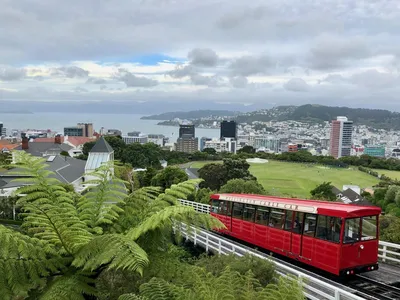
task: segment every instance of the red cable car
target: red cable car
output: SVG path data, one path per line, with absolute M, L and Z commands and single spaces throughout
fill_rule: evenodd
M 339 276 L 351 275 L 378 269 L 378 248 L 379 244 L 378 235 L 379 216 L 382 210 L 378 207 L 355 205 L 312 200 L 304 200 L 245 194 L 213 194 L 211 198 L 211 204 L 210 213 L 221 221 L 227 227 L 220 232 L 263 248 L 299 261 L 317 268 Z

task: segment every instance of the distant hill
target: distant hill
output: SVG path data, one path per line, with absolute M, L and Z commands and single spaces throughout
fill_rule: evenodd
M 377 129 L 389 129 L 400 130 L 400 113 L 388 111 L 389 110 L 353 108 L 343 107 L 333 107 L 327 106 L 306 104 L 308 105 L 296 106 L 280 106 L 269 109 L 261 110 L 238 115 L 235 119 L 240 123 L 250 123 L 254 121 L 282 121 L 291 120 L 307 122 L 317 122 L 330 121 L 334 119 L 338 116 L 346 116 L 357 125 L 365 125 L 373 127 Z
M 239 114 L 239 112 L 230 111 L 226 110 L 194 110 L 196 111 L 178 112 L 169 112 L 156 115 L 145 116 L 141 117 L 141 119 L 148 120 L 171 120 L 176 118 L 183 119 L 197 119 L 209 117 L 217 117 L 230 116 L 234 116 Z

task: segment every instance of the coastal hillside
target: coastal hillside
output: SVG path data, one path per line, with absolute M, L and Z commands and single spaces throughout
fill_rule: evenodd
M 168 112 L 156 115 L 145 116 L 141 117 L 141 119 L 148 120 L 172 120 L 176 118 L 183 119 L 187 119 L 187 120 L 204 118 L 211 117 L 215 117 L 234 116 L 239 114 L 239 112 L 230 111 L 226 110 L 194 110 L 196 111 L 178 112 Z

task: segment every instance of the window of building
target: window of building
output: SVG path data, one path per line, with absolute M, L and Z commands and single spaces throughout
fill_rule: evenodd
M 317 217 L 317 215 L 313 214 L 305 214 L 304 223 L 304 235 L 314 237 L 315 233 Z
M 333 242 L 338 243 L 340 242 L 341 223 L 341 219 L 340 218 L 321 215 L 319 215 L 318 218 L 317 223 L 316 238 Z
M 285 227 L 283 228 L 287 231 L 291 231 L 293 226 L 293 218 L 294 212 L 289 210 L 286 210 Z
M 300 234 L 302 234 L 304 221 L 304 213 L 302 212 L 296 212 L 295 215 L 293 227 L 293 233 Z
M 243 215 L 243 219 L 244 221 L 253 222 L 254 224 L 255 218 L 255 206 L 251 205 L 245 205 L 244 208 Z
M 358 242 L 360 239 L 360 218 L 354 218 L 350 219 L 346 219 L 345 223 L 344 240 L 343 242 L 346 243 L 351 243 Z
M 258 224 L 267 226 L 268 225 L 270 210 L 270 208 L 266 207 L 258 206 L 256 212 L 256 218 L 255 222 Z
M 284 223 L 285 211 L 281 209 L 272 208 L 271 210 L 269 223 L 268 226 L 281 229 Z
M 366 241 L 364 240 L 369 240 L 376 239 L 377 237 L 378 232 L 377 231 L 377 225 L 376 227 L 377 221 L 377 216 L 369 216 L 367 217 L 362 217 L 362 233 L 361 240 Z
M 245 204 L 241 203 L 234 202 L 233 205 L 233 211 L 232 216 L 233 218 L 242 219 L 243 215 L 244 205 Z

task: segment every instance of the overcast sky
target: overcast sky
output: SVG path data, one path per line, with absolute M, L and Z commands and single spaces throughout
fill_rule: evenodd
M 343 105 L 355 107 L 370 107 L 400 110 L 400 81 L 399 77 L 400 57 L 400 0 L 394 0 L 225 0 L 67 0 L 0 0 L 0 101 L 0 105 L 11 101 L 108 102 L 116 101 L 137 102 L 164 101 L 166 111 L 179 109 L 179 105 L 172 106 L 167 104 L 172 100 L 176 101 L 210 103 L 233 103 L 267 105 L 319 103 L 329 105 Z

